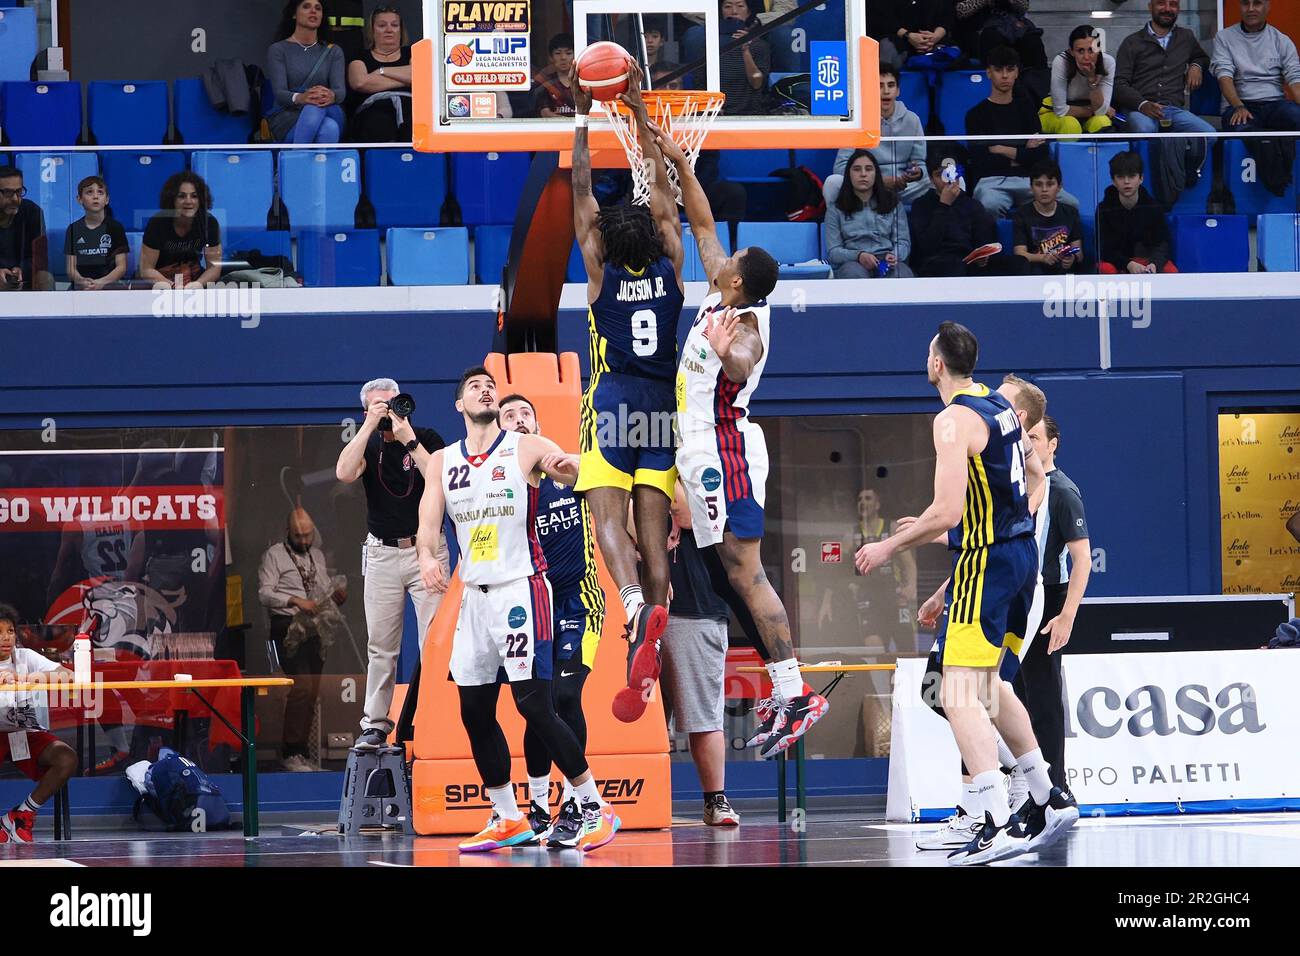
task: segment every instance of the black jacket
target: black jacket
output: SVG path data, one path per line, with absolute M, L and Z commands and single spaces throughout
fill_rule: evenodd
M 1123 40 L 1116 55 L 1113 102 L 1116 109 L 1125 112 L 1135 112 L 1146 101 L 1182 108 L 1186 107 L 1185 77 L 1189 64 L 1200 66 L 1204 82 L 1215 83 L 1209 69 L 1209 58 L 1190 29 L 1174 26 L 1166 51 L 1151 33 L 1148 24 Z
M 997 241 L 997 227 L 988 212 L 968 194 L 963 192 L 951 206 L 942 203 L 937 192 L 928 191 L 914 202 L 909 217 L 909 223 L 912 241 L 911 265 L 916 272 L 921 272 L 925 263 L 939 256 L 955 256 L 963 258 L 981 245 Z
M 1123 208 L 1116 188 L 1112 185 L 1106 189 L 1104 197 L 1097 210 L 1097 226 L 1099 246 L 1099 260 L 1113 264 L 1121 273 L 1126 272 L 1129 261 L 1138 258 L 1147 260 L 1160 269 L 1169 261 L 1169 234 L 1164 209 L 1144 187 L 1140 187 L 1137 203 L 1132 210 Z

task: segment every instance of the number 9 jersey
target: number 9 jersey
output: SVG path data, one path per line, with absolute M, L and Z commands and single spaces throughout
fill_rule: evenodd
M 589 307 L 591 373 L 610 372 L 672 382 L 677 366 L 677 329 L 683 306 L 684 296 L 671 260 L 665 256 L 637 272 L 605 263 L 600 295 Z

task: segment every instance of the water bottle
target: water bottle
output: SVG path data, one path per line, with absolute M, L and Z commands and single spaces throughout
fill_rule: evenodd
M 92 659 L 91 642 L 88 637 L 78 636 L 74 641 L 74 680 L 79 683 L 87 683 L 91 681 L 91 663 Z

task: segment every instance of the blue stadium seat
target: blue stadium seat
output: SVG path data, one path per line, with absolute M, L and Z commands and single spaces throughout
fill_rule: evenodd
M 29 80 L 31 66 L 39 51 L 39 41 L 35 6 L 0 10 L 0 83 Z
M 507 263 L 513 226 L 506 225 L 478 226 L 474 234 L 475 281 L 481 284 L 500 284 L 503 269 Z
M 291 232 L 296 235 L 303 229 L 331 231 L 348 230 L 355 226 L 355 211 L 360 198 L 360 156 L 357 150 L 286 150 L 279 153 L 279 192 L 288 213 Z
M 578 243 L 575 239 L 568 262 L 566 273 L 566 282 L 573 283 L 586 283 L 588 278 Z
M 84 212 L 77 200 L 77 185 L 83 178 L 99 173 L 97 155 L 89 152 L 17 153 L 15 163 L 23 175 L 28 199 L 40 206 L 43 212 L 53 260 L 57 260 L 56 274 L 63 275 L 62 249 L 66 228 L 73 221 L 82 217 Z
M 1182 192 L 1170 211 L 1176 214 L 1204 215 L 1213 182 L 1213 156 L 1208 147 L 1212 147 L 1212 141 L 1207 141 L 1207 154 L 1198 183 L 1192 188 Z M 1154 186 L 1152 171 L 1154 167 L 1151 158 L 1151 139 L 1136 140 L 1135 149 L 1142 156 L 1144 167 L 1145 187 L 1159 198 Z
M 1249 272 L 1249 249 L 1248 218 L 1242 215 L 1220 216 L 1170 215 L 1169 219 L 1172 242 L 1172 258 L 1181 273 Z
M 76 145 L 81 133 L 82 120 L 81 87 L 78 82 L 5 82 L 0 89 L 0 112 L 6 137 L 11 145 L 53 147 Z
M 684 254 L 683 263 L 683 280 L 688 281 L 709 281 L 704 269 L 695 240 L 689 225 L 684 225 L 682 238 Z M 728 225 L 724 223 L 716 225 L 716 235 L 728 256 L 732 251 Z
M 490 153 L 460 153 L 453 156 L 453 187 L 462 212 L 462 221 L 467 226 L 513 223 L 522 191 L 531 163 L 531 155 L 527 153 Z
M 811 170 L 823 180 L 831 174 L 838 150 L 830 149 L 797 149 L 795 153 L 795 166 L 805 166 Z
M 140 153 L 122 151 L 107 151 L 101 155 L 101 166 L 108 188 L 112 215 L 128 230 L 142 230 L 152 216 L 157 212 L 160 191 L 167 178 L 185 169 L 185 155 L 181 152 L 175 151 Z
M 1013 243 L 1014 237 L 1014 222 L 1010 219 L 1005 218 L 997 220 L 996 224 L 998 236 L 997 241 L 1001 243 L 1003 247 L 1003 252 L 1007 254 L 1012 254 L 1014 247 Z
M 369 149 L 365 156 L 365 193 L 374 207 L 376 224 L 381 230 L 393 227 L 429 227 L 439 223 L 441 209 L 446 193 L 446 157 L 441 154 L 420 153 L 410 149 Z
M 1206 77 L 1200 88 L 1190 94 L 1188 106 L 1189 111 L 1197 115 L 1220 117 L 1224 108 L 1221 92 L 1216 82 L 1213 82 L 1211 77 Z
M 784 181 L 769 175 L 770 171 L 788 167 L 790 163 L 789 150 L 779 149 L 755 150 L 734 149 L 719 151 L 719 173 L 721 178 L 739 183 L 766 184 L 776 184 Z
M 1057 159 L 1062 171 L 1063 188 L 1079 199 L 1080 214 L 1085 223 L 1095 220 L 1097 206 L 1111 182 L 1108 163 L 1116 154 L 1128 150 L 1127 142 L 1107 142 L 1103 144 L 1057 142 Z
M 209 100 L 202 79 L 196 78 L 175 79 L 173 93 L 176 131 L 183 143 L 194 145 L 224 145 L 237 146 L 248 143 L 252 128 L 253 115 L 249 114 L 237 115 L 215 109 Z
M 191 157 L 191 168 L 208 183 L 213 199 L 213 212 L 223 229 L 265 229 L 272 201 L 274 179 L 272 157 L 269 151 L 211 151 L 194 151 Z
M 942 124 L 946 135 L 962 135 L 966 133 L 965 118 L 968 111 L 977 104 L 988 97 L 991 85 L 984 71 L 952 71 L 938 74 L 935 99 L 937 106 L 938 118 Z
M 368 287 L 380 285 L 381 266 L 380 259 L 379 235 L 377 230 L 361 230 L 326 232 L 305 230 L 298 235 L 298 269 L 307 287 Z
M 1257 257 L 1260 270 L 1274 272 L 1294 272 L 1300 270 L 1297 250 L 1300 245 L 1300 216 L 1293 213 L 1271 213 L 1259 215 L 1257 222 Z
M 165 81 L 134 82 L 128 83 L 95 81 L 87 84 L 87 105 L 89 129 L 97 145 L 137 145 L 144 146 L 163 143 L 167 139 L 169 124 L 168 86 Z
M 737 228 L 737 249 L 754 245 L 762 247 L 781 265 L 781 277 L 786 278 L 813 278 L 824 277 L 829 274 L 829 267 L 822 265 L 803 266 L 797 265 L 821 259 L 821 229 L 819 223 L 807 222 L 741 222 Z
M 387 231 L 388 272 L 390 284 L 399 286 L 468 284 L 469 280 L 469 251 L 468 230 L 462 227 L 431 229 L 393 228 Z
M 139 267 L 143 237 L 143 231 L 128 230 L 126 234 L 128 245 L 128 251 L 127 270 L 124 280 L 134 279 L 137 275 Z
M 917 115 L 924 130 L 930 118 L 930 73 L 925 71 L 903 71 L 900 75 L 900 89 L 899 98 L 909 110 Z
M 1224 142 L 1224 175 L 1226 183 L 1233 193 L 1236 213 L 1248 215 L 1252 220 L 1263 214 L 1294 212 L 1300 207 L 1294 168 L 1292 182 L 1280 197 L 1272 193 L 1258 180 L 1257 163 L 1246 149 L 1246 140 L 1231 139 Z
M 827 2 L 807 12 L 792 23 L 793 28 L 805 30 L 807 41 L 820 40 L 846 40 L 845 0 L 827 0 Z
M 270 231 L 263 229 L 222 229 L 222 240 L 223 255 L 229 257 L 231 253 L 242 251 L 248 252 L 255 250 L 266 256 L 282 256 L 292 261 L 291 237 L 287 231 Z

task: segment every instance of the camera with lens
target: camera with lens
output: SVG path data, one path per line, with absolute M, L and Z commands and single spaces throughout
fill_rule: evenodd
M 409 418 L 416 408 L 416 402 L 412 395 L 405 393 L 400 393 L 385 403 L 388 407 L 391 415 L 404 420 Z M 393 426 L 392 417 L 384 417 L 378 424 L 378 430 L 382 432 L 392 431 Z

